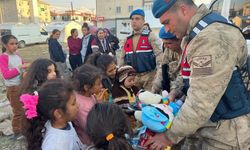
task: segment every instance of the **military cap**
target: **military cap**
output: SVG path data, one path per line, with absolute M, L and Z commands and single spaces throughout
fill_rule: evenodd
M 130 19 L 131 19 L 133 15 L 139 15 L 145 17 L 145 14 L 143 10 L 141 9 L 137 9 L 133 11 L 130 15 Z
M 172 7 L 177 0 L 154 0 L 152 10 L 152 12 L 155 18 L 159 18 L 168 10 Z
M 164 26 L 160 29 L 159 36 L 161 39 L 172 39 L 176 38 L 176 36 L 169 32 L 166 32 Z

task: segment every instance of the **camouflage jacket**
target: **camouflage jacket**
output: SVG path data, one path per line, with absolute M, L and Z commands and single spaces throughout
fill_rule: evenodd
M 226 24 L 218 23 L 213 23 L 200 32 L 192 41 L 190 41 L 187 47 L 187 60 L 191 68 L 190 85 L 185 102 L 173 122 L 173 124 L 169 131 L 166 132 L 166 136 L 174 142 L 178 142 L 183 137 L 193 134 L 200 128 L 204 129 L 209 122 L 209 120 L 226 89 L 235 67 L 242 68 L 246 62 L 247 56 L 247 48 L 245 39 L 238 29 Z M 201 5 L 194 16 L 190 20 L 187 33 L 189 33 L 200 19 L 210 12 L 205 5 Z M 188 36 L 182 40 L 187 43 Z
M 165 48 L 162 59 L 160 63 L 157 68 L 157 73 L 154 81 L 153 84 L 152 90 L 157 93 L 160 92 L 162 86 L 161 83 L 162 79 L 163 81 L 162 72 L 162 65 L 164 64 L 168 64 L 169 68 L 169 76 L 170 82 L 175 81 L 176 78 L 178 74 L 178 65 L 181 57 L 179 53 L 173 51 L 173 50 Z

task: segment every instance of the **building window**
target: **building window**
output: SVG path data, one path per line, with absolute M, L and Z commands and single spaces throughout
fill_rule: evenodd
M 133 11 L 133 6 L 131 5 L 129 6 L 128 7 L 128 11 L 129 13 Z
M 116 8 L 116 13 L 119 14 L 121 13 L 121 8 L 122 7 L 118 6 Z

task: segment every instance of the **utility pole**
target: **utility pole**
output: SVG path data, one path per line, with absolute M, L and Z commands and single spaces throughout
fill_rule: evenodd
M 71 17 L 73 21 L 75 20 L 74 17 L 74 13 L 73 10 L 74 12 L 73 6 L 73 2 L 71 0 Z
M 144 11 L 145 4 L 145 0 L 142 0 L 142 8 Z

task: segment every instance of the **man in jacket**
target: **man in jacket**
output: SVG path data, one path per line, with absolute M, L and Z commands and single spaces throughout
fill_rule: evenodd
M 149 30 L 143 30 L 143 26 L 145 22 L 145 18 L 144 20 L 145 15 L 144 11 L 140 9 L 137 9 L 132 12 L 130 16 L 132 28 L 133 28 L 132 35 L 129 36 L 126 41 L 122 49 L 121 57 L 119 65 L 121 66 L 125 65 L 129 65 L 133 67 L 137 72 L 138 73 L 136 77 L 136 86 L 139 88 L 143 88 L 147 90 L 151 90 L 152 86 L 152 82 L 154 78 L 156 71 L 156 60 L 160 60 L 161 46 L 161 42 L 153 33 L 148 31 Z
M 157 69 L 157 72 L 156 77 L 153 83 L 152 90 L 152 92 L 157 93 L 158 93 L 162 90 L 167 90 L 169 93 L 169 91 L 171 87 L 171 82 L 175 81 L 176 77 L 177 78 L 179 71 L 178 66 L 179 62 L 182 52 L 180 45 L 181 44 L 181 40 L 176 38 L 177 37 L 170 33 L 165 31 L 164 27 L 163 26 L 160 30 L 159 35 L 163 42 L 163 55 L 161 63 Z

